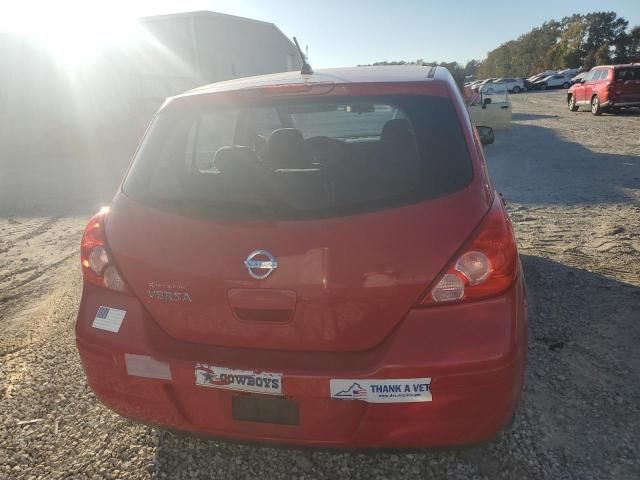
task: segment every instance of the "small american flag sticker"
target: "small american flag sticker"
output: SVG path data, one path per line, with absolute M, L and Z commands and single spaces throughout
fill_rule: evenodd
M 108 307 L 100 306 L 97 311 L 93 322 L 92 327 L 95 328 L 112 332 L 116 334 L 119 330 L 127 311 Z

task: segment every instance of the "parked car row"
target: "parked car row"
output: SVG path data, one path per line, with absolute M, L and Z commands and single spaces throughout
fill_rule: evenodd
M 566 89 L 570 87 L 571 83 L 571 79 L 569 76 L 562 74 L 553 74 L 540 79 L 533 83 L 533 89 L 540 90 L 545 90 L 551 88 L 562 88 Z
M 577 69 L 569 69 L 557 72 L 546 71 L 525 79 L 514 77 L 490 78 L 465 84 L 465 99 L 475 125 L 486 125 L 498 130 L 509 128 L 511 117 L 511 106 L 506 93 L 517 93 L 528 90 L 558 88 L 568 89 L 566 98 L 568 109 L 574 113 L 581 107 L 588 107 L 593 115 L 600 115 L 604 112 L 616 113 L 623 109 L 640 107 L 640 62 L 630 64 L 596 66 L 587 72 L 581 72 Z
M 573 79 L 576 75 L 580 75 L 580 68 L 570 68 L 559 71 L 551 70 L 545 71 L 527 78 L 521 77 L 509 77 L 491 78 L 465 83 L 465 87 L 469 87 L 473 90 L 489 92 L 492 88 L 491 84 L 500 83 L 506 84 L 509 93 L 518 93 L 530 90 L 544 90 L 552 88 L 568 88 L 574 83 Z
M 516 77 L 504 77 L 496 80 L 495 83 L 503 83 L 506 85 L 507 89 L 510 93 L 518 93 L 522 92 L 526 90 L 524 79 Z
M 525 79 L 525 85 L 528 90 L 545 90 L 551 88 L 569 88 L 572 83 L 572 78 L 579 74 L 582 68 L 571 68 L 558 71 L 548 70 Z
M 500 78 L 492 78 L 465 83 L 465 88 L 469 88 L 477 92 L 483 91 L 491 94 L 493 90 L 495 90 L 494 84 L 505 84 L 507 89 L 511 93 L 519 93 L 526 90 L 523 79 L 515 77 L 513 78 L 502 77 Z

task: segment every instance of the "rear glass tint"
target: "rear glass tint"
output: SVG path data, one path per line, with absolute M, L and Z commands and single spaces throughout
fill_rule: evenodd
M 633 81 L 640 81 L 640 66 L 635 66 L 631 67 L 624 67 L 615 69 L 615 80 L 620 82 Z
M 181 214 L 211 217 L 297 219 L 350 214 L 418 202 L 457 191 L 470 183 L 472 168 L 466 143 L 454 107 L 449 99 L 423 96 L 380 97 L 337 97 L 315 98 L 303 97 L 253 105 L 201 105 L 171 104 L 157 116 L 145 138 L 123 187 L 125 194 L 142 203 Z

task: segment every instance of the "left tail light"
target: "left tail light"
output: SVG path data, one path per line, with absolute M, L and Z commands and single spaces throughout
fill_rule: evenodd
M 434 285 L 419 302 L 417 306 L 426 306 L 474 301 L 494 297 L 506 291 L 516 280 L 518 273 L 518 261 L 517 246 L 511 223 L 503 207 L 500 197 L 496 195 L 492 206 L 468 241 L 446 269 L 438 278 Z
M 104 231 L 104 223 L 109 209 L 104 207 L 101 211 L 90 219 L 84 231 L 81 243 L 81 262 L 84 279 L 88 282 L 98 286 L 123 293 L 129 294 L 130 290 L 114 263 L 106 242 Z

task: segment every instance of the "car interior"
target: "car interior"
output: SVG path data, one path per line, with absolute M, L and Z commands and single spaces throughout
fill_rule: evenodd
M 232 143 L 221 146 L 214 150 L 198 150 L 197 145 L 189 147 L 187 169 L 183 172 L 192 194 L 200 192 L 204 195 L 231 204 L 271 204 L 304 211 L 326 208 L 337 205 L 351 205 L 388 198 L 417 188 L 420 184 L 422 171 L 420 155 L 412 123 L 406 118 L 394 118 L 384 121 L 385 112 L 364 127 L 367 133 L 340 138 L 343 132 L 335 131 L 334 136 L 316 135 L 305 138 L 301 130 L 292 126 L 281 126 L 268 133 L 258 133 L 254 123 L 245 118 L 238 119 Z M 363 121 L 362 115 L 355 112 L 353 121 L 345 122 L 345 126 L 355 128 L 350 123 Z M 284 125 L 293 125 L 291 118 L 287 118 Z M 376 112 L 368 112 L 373 117 Z
M 349 97 L 337 101 L 331 99 L 271 105 L 202 108 L 161 112 L 150 129 L 150 141 L 144 142 L 124 187 L 124 192 L 141 201 L 185 214 L 206 216 L 302 218 L 374 210 L 436 197 L 462 188 L 471 180 L 473 173 L 469 155 L 457 115 L 448 100 L 422 96 L 419 101 L 408 99 L 374 99 L 370 102 L 362 97 Z

